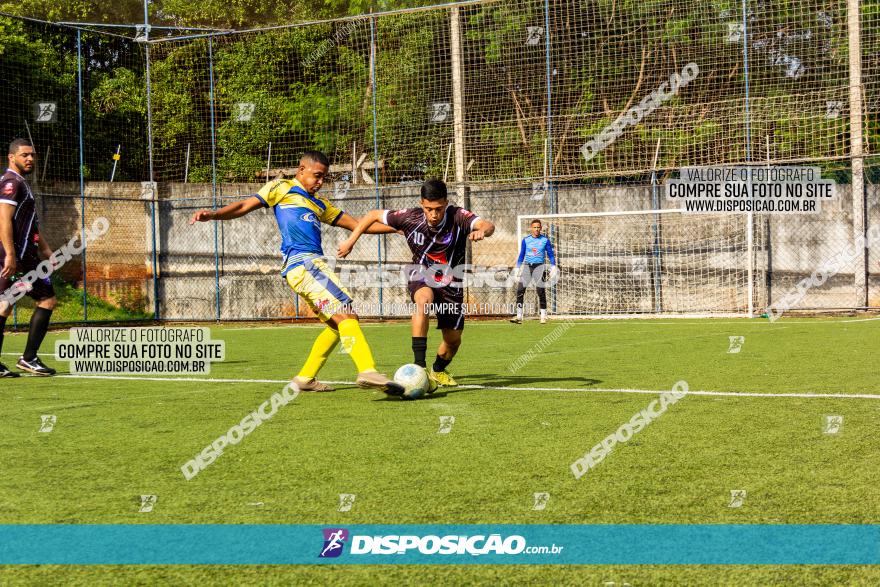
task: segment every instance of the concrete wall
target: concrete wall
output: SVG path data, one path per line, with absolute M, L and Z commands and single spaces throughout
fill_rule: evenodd
M 159 254 L 159 295 L 162 318 L 211 319 L 217 315 L 218 299 L 221 319 L 282 318 L 308 314 L 279 276 L 280 240 L 272 211 L 263 209 L 231 222 L 187 224 L 194 210 L 225 204 L 258 191 L 260 184 L 224 184 L 214 193 L 210 184 L 159 184 L 156 212 L 156 238 Z M 601 308 L 623 311 L 652 311 L 656 303 L 651 248 L 653 239 L 648 216 L 639 224 L 621 224 L 618 217 L 581 232 L 570 232 L 563 252 L 568 252 L 556 298 L 558 312 L 596 311 Z M 152 309 L 152 209 L 141 184 L 94 182 L 86 185 L 86 226 L 100 215 L 110 220 L 110 233 L 87 249 L 87 274 L 90 292 L 111 300 L 118 292 L 136 287 L 144 296 L 146 306 Z M 698 268 L 693 255 L 668 253 L 663 259 L 664 275 L 660 288 L 663 307 L 691 311 L 717 311 L 723 308 L 745 308 L 744 216 L 718 216 L 712 221 L 680 219 L 663 223 L 664 242 L 729 241 L 727 248 L 701 260 Z M 850 186 L 838 186 L 838 196 L 817 215 L 755 217 L 756 308 L 785 294 L 796 283 L 852 241 Z M 517 215 L 540 217 L 550 211 L 549 198 L 531 185 L 517 186 L 475 186 L 471 193 L 471 209 L 497 224 L 495 236 L 473 246 L 472 263 L 480 265 L 513 265 L 518 254 Z M 651 209 L 651 187 L 575 187 L 557 188 L 558 212 L 594 212 Z M 41 214 L 44 236 L 57 248 L 79 230 L 82 208 L 76 183 L 41 186 Z M 399 235 L 363 237 L 348 260 L 339 264 L 374 264 L 380 252 L 383 264 L 410 263 L 410 253 Z M 830 308 L 854 306 L 853 268 L 847 269 L 807 296 L 803 307 Z M 348 283 L 355 297 L 361 303 L 405 304 L 409 299 L 403 287 L 371 288 Z M 418 185 L 385 187 L 378 193 L 380 207 L 400 208 L 418 205 Z M 377 207 L 375 188 L 353 189 L 335 203 L 355 216 Z M 499 304 L 513 302 L 513 290 L 482 288 L 468 291 L 471 303 Z M 871 304 L 880 306 L 880 285 L 876 271 L 880 244 L 869 249 Z M 624 233 L 634 250 L 620 248 L 605 256 L 590 251 L 593 245 Z M 325 254 L 332 255 L 347 232 L 324 226 L 323 239 Z M 70 262 L 63 275 L 74 282 L 82 279 L 79 259 Z M 880 206 L 869 207 L 869 226 L 880 222 Z M 648 272 L 632 271 L 638 258 L 646 258 Z M 662 208 L 670 207 L 660 192 Z M 324 188 L 332 196 L 332 185 Z

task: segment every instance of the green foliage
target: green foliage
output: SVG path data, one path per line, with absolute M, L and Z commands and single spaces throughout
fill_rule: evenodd
M 452 115 L 444 122 L 430 122 L 431 104 L 452 101 L 449 10 L 379 16 L 374 23 L 378 53 L 372 56 L 370 19 L 363 19 L 151 45 L 154 160 L 159 180 L 182 179 L 185 151 L 191 146 L 190 180 L 212 179 L 212 126 L 219 181 L 252 180 L 264 168 L 270 142 L 273 166 L 289 166 L 303 148 L 318 148 L 348 162 L 352 148 L 372 156 L 374 130 L 385 166 L 383 181 L 443 172 L 453 134 Z M 684 5 L 659 0 L 575 2 L 556 0 L 550 3 L 553 153 L 556 173 L 573 176 L 608 173 L 613 161 L 647 169 L 660 138 L 660 166 L 741 161 L 746 151 L 739 112 L 745 102 L 741 44 L 728 40 L 728 25 L 740 22 L 740 4 L 728 0 Z M 756 9 L 748 21 L 754 152 L 763 151 L 763 141 L 771 137 L 774 159 L 836 158 L 848 153 L 846 116 L 826 120 L 819 110 L 827 99 L 840 98 L 848 82 L 845 10 L 818 0 L 801 3 L 776 3 Z M 526 28 L 546 26 L 543 3 L 478 4 L 461 8 L 467 146 L 473 180 L 542 175 L 548 117 L 545 41 L 526 44 Z M 22 136 L 32 102 L 52 98 L 59 102 L 59 123 L 30 128 L 39 146 L 52 145 L 51 176 L 68 180 L 79 176 L 76 37 L 72 30 L 0 18 L 0 73 L 17 92 L 0 96 L 1 135 Z M 90 179 L 108 178 L 116 145 L 123 145 L 118 179 L 144 179 L 146 172 L 146 95 L 144 45 L 110 36 L 82 33 L 85 164 Z M 243 27 L 325 18 L 407 6 L 412 3 L 327 0 L 309 7 L 273 0 L 257 4 L 250 0 L 192 2 L 165 0 L 149 4 L 153 22 L 190 26 Z M 577 149 L 691 61 L 701 65 L 698 78 L 587 163 Z M 27 6 L 29 16 L 137 22 L 142 19 L 141 4 L 127 1 L 104 7 L 76 0 L 55 4 L 40 0 Z M 878 74 L 880 1 L 862 3 L 866 88 L 874 88 Z M 879 123 L 869 107 L 866 123 L 868 145 L 877 143 Z M 239 102 L 255 104 L 253 120 L 237 120 Z M 785 62 L 795 57 L 803 65 L 803 73 L 792 77 Z M 22 15 L 25 5 L 0 4 L 2 8 Z M 375 88 L 370 80 L 373 66 L 377 75 Z

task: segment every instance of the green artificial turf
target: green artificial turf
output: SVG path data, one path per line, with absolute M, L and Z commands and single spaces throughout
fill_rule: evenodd
M 450 368 L 462 387 L 442 390 L 425 400 L 403 401 L 352 386 L 355 371 L 348 356 L 334 352 L 321 374 L 322 379 L 344 382 L 334 394 L 302 394 L 188 482 L 179 467 L 281 388 L 300 367 L 318 330 L 311 326 L 213 328 L 213 338 L 225 340 L 227 361 L 214 364 L 209 378 L 241 380 L 237 382 L 188 381 L 188 376 L 125 379 L 28 377 L 0 382 L 1 523 L 130 524 L 532 524 L 880 524 L 880 436 L 880 399 L 820 397 L 776 397 L 767 394 L 879 394 L 872 351 L 880 346 L 880 320 L 785 318 L 773 324 L 765 320 L 640 320 L 511 325 L 506 322 L 468 322 L 461 351 Z M 355 565 L 343 567 L 7 567 L 0 569 L 0 583 L 59 581 L 87 584 L 226 583 L 283 584 L 632 584 L 878 584 L 877 567 L 471 566 L 392 567 Z M 694 391 L 730 392 L 734 395 L 688 395 L 579 480 L 571 474 L 570 464 L 681 379 Z M 408 323 L 364 325 L 380 369 L 390 373 L 411 359 Z M 10 365 L 23 347 L 26 334 L 7 334 L 2 360 Z M 42 355 L 46 363 L 66 372 L 67 363 L 51 360 L 57 332 L 47 336 Z M 837 435 L 822 432 L 825 415 L 843 415 L 843 427 Z M 159 496 L 153 512 L 138 513 L 142 493 Z M 53 432 L 39 433 L 41 414 L 58 417 Z M 351 511 L 338 512 L 340 493 L 357 495 Z M 546 510 L 533 511 L 535 492 L 551 494 Z M 746 337 L 740 353 L 728 353 L 730 335 Z M 730 507 L 731 490 L 747 491 L 742 507 Z M 522 353 L 541 348 L 520 370 L 512 368 Z M 451 432 L 439 435 L 440 417 L 455 416 Z M 429 335 L 429 358 L 440 338 L 434 330 Z

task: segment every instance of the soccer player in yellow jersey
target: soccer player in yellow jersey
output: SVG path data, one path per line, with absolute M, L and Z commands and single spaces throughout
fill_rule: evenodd
M 312 310 L 327 327 L 319 334 L 303 367 L 293 381 L 302 391 L 333 391 L 332 387 L 318 381 L 316 377 L 342 336 L 358 371 L 357 384 L 362 387 L 378 388 L 390 395 L 402 395 L 404 388 L 376 370 L 371 350 L 360 327 L 357 315 L 353 312 L 351 296 L 322 258 L 320 223 L 354 230 L 359 220 L 336 207 L 327 199 L 317 195 L 327 175 L 330 164 L 325 154 L 315 151 L 303 153 L 294 180 L 281 179 L 269 182 L 257 194 L 214 211 L 200 210 L 193 214 L 189 223 L 235 219 L 264 206 L 272 208 L 282 236 L 281 250 L 284 256 L 282 275 L 294 292 L 302 297 Z M 378 225 L 368 232 L 375 233 L 396 232 L 391 227 Z

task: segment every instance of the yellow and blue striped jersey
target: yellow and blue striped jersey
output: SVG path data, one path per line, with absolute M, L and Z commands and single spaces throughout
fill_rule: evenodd
M 310 194 L 296 179 L 279 179 L 266 184 L 256 195 L 266 206 L 272 208 L 282 237 L 281 250 L 284 256 L 284 263 L 281 275 L 285 276 L 291 269 L 302 264 L 305 260 L 323 255 L 320 223 L 335 224 L 344 212 L 325 198 Z

